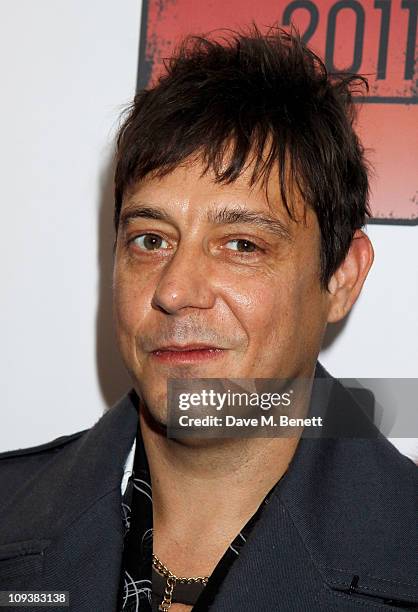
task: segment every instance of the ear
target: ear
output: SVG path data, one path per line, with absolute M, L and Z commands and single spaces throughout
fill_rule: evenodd
M 370 268 L 373 262 L 374 257 L 374 253 L 372 245 L 367 235 L 361 230 L 357 230 L 354 235 L 348 252 L 344 260 L 337 270 L 333 274 L 328 284 L 329 301 L 328 322 L 335 322 L 340 320 L 345 317 L 357 299 Z

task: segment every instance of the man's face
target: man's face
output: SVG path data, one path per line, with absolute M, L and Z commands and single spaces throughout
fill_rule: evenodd
M 179 167 L 165 177 L 146 179 L 126 193 L 122 207 L 116 246 L 114 273 L 114 312 L 118 340 L 124 362 L 134 381 L 136 390 L 145 402 L 152 416 L 160 423 L 166 423 L 167 378 L 283 378 L 312 375 L 326 325 L 328 299 L 320 284 L 320 231 L 315 214 L 308 208 L 303 222 L 303 204 L 292 202 L 299 222 L 291 221 L 279 198 L 278 175 L 272 173 L 268 186 L 268 200 L 263 185 L 249 186 L 250 167 L 231 185 L 216 184 L 212 172 L 201 177 L 203 166 L 198 161 Z M 212 349 L 191 350 L 196 343 Z M 187 350 L 166 350 L 170 347 Z

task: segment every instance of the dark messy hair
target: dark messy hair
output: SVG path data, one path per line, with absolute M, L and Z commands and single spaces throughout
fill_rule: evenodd
M 265 185 L 275 164 L 279 172 L 278 192 L 290 218 L 294 220 L 289 185 L 296 187 L 306 205 L 315 210 L 321 233 L 321 283 L 325 288 L 331 276 L 345 258 L 356 229 L 361 228 L 370 214 L 368 202 L 369 191 L 367 169 L 363 148 L 353 128 L 355 114 L 353 95 L 368 89 L 366 79 L 359 75 L 344 73 L 330 74 L 319 57 L 306 47 L 294 30 L 289 33 L 276 26 L 263 35 L 255 25 L 245 32 L 231 32 L 219 40 L 211 37 L 191 36 L 185 39 L 174 56 L 165 62 L 165 71 L 153 87 L 141 91 L 136 95 L 118 134 L 115 181 L 115 226 L 117 231 L 123 196 L 127 188 L 151 173 L 161 177 L 189 158 L 199 154 L 206 170 L 213 169 L 217 182 L 226 184 L 235 181 L 250 160 L 254 162 L 251 184 L 262 178 Z M 233 152 L 225 159 L 227 149 Z

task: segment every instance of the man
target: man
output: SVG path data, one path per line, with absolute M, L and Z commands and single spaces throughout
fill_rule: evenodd
M 361 229 L 369 213 L 367 167 L 353 124 L 352 91 L 364 81 L 358 76 L 328 74 L 320 60 L 294 36 L 275 29 L 264 37 L 255 27 L 248 35 L 237 35 L 222 43 L 200 38 L 186 41 L 155 87 L 138 94 L 119 133 L 115 185 L 115 217 L 114 314 L 120 350 L 135 387 L 90 430 L 37 448 L 3 454 L 1 464 L 2 508 L 0 530 L 0 588 L 6 590 L 69 591 L 70 610 L 149 610 L 153 598 L 153 610 L 201 611 L 414 609 L 418 606 L 416 468 L 369 425 L 353 398 L 316 363 L 326 326 L 345 317 L 357 299 L 374 257 L 369 239 Z M 167 379 L 276 379 L 309 381 L 309 393 L 300 400 L 304 412 L 334 424 L 333 433 L 312 440 L 295 433 L 287 437 L 168 437 Z M 332 385 L 326 396 L 313 384 L 320 379 Z

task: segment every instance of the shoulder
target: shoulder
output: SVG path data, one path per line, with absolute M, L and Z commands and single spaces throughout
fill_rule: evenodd
M 101 499 L 115 500 L 119 495 L 125 461 L 136 435 L 138 416 L 134 399 L 127 395 L 109 409 L 88 429 L 64 436 L 38 446 L 5 452 L 0 455 L 0 542 L 23 541 L 41 538 L 48 539 L 52 533 L 56 535 L 60 533 L 77 518 Z
M 80 469 L 88 468 L 93 476 L 95 470 L 110 471 L 106 461 L 116 461 L 118 466 L 125 460 L 135 435 L 138 418 L 136 407 L 136 400 L 132 391 L 124 396 L 101 416 L 90 428 L 60 437 L 40 445 L 0 453 L 0 497 L 10 496 L 19 490 L 27 490 L 26 487 L 39 488 L 39 481 L 47 482 L 52 489 L 58 481 L 68 481 L 70 472 L 72 478 L 79 477 Z
M 360 475 L 364 476 L 364 482 L 370 486 L 382 484 L 389 488 L 396 488 L 402 480 L 409 492 L 408 485 L 412 483 L 416 486 L 418 475 L 418 471 L 413 461 L 401 453 L 379 430 L 373 423 L 373 407 L 366 405 L 370 399 L 365 389 L 361 389 L 364 393 L 359 393 L 360 389 L 344 387 L 340 381 L 329 374 L 322 365 L 318 364 L 316 372 L 319 379 L 324 380 L 331 385 L 332 390 L 329 394 L 326 416 L 331 421 L 331 439 L 323 441 L 321 448 L 324 462 L 336 469 L 346 483 L 353 479 L 358 482 Z M 373 394 L 369 392 L 373 405 L 374 401 Z M 325 465 L 320 465 L 323 470 Z
M 401 454 L 398 450 L 369 420 L 355 397 L 321 367 L 320 376 L 332 382 L 332 391 L 329 395 L 325 413 L 334 420 L 332 430 L 336 435 L 317 440 L 303 440 L 299 462 L 297 489 L 312 491 L 307 482 L 315 482 L 315 502 L 320 509 L 318 519 L 321 513 L 335 513 L 333 519 L 337 525 L 343 515 L 349 519 L 348 523 L 358 529 L 365 528 L 364 539 L 369 536 L 378 525 L 381 532 L 390 531 L 392 540 L 409 530 L 411 538 L 415 540 L 415 535 L 418 498 L 418 469 L 411 459 Z M 347 524 L 345 533 L 349 534 L 353 531 Z M 375 526 L 371 530 L 370 521 Z
M 52 455 L 60 454 L 60 452 L 68 450 L 78 442 L 83 443 L 84 439 L 88 438 L 90 433 L 96 431 L 107 433 L 114 431 L 118 432 L 121 429 L 119 421 L 136 420 L 137 414 L 136 403 L 138 401 L 134 390 L 132 389 L 110 408 L 105 411 L 91 427 L 68 435 L 64 435 L 39 445 L 2 452 L 0 452 L 0 470 L 3 470 L 10 463 L 22 463 L 29 462 L 34 459 L 47 459 Z
M 68 435 L 60 437 L 46 443 L 36 446 L 8 451 L 0 454 L 0 488 L 1 494 L 4 499 L 16 491 L 20 487 L 34 478 L 37 474 L 41 473 L 47 466 L 52 464 L 68 450 L 81 441 L 89 430 L 85 430 Z
M 68 435 L 61 436 L 50 441 L 36 446 L 12 450 L 0 453 L 0 462 L 7 460 L 14 460 L 18 461 L 23 459 L 24 460 L 34 455 L 47 455 L 51 452 L 58 452 L 68 445 L 82 437 L 89 430 L 87 429 Z

